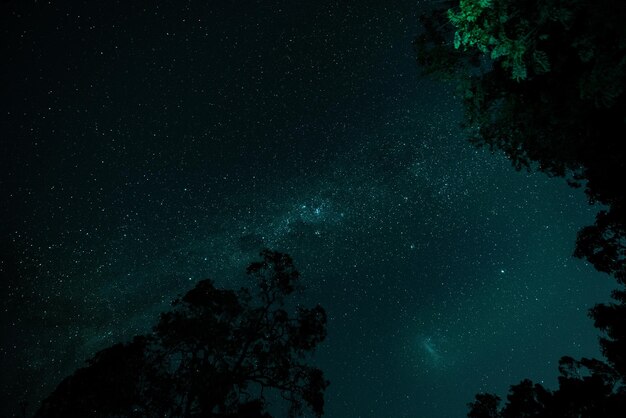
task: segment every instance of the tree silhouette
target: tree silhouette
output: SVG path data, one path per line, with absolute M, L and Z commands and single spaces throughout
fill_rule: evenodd
M 626 383 L 626 291 L 622 290 L 614 290 L 612 296 L 616 303 L 604 304 L 598 304 L 589 313 L 594 320 L 595 326 L 604 331 L 604 336 L 600 338 L 600 346 L 603 354 L 618 376 Z
M 476 396 L 476 400 L 468 405 L 470 409 L 467 417 L 474 418 L 517 418 L 530 417 L 541 418 L 558 417 L 615 418 L 622 417 L 626 407 L 626 398 L 623 387 L 623 383 L 606 364 L 598 360 L 584 359 L 577 361 L 569 357 L 564 357 L 559 361 L 560 367 L 559 386 L 557 390 L 551 391 L 539 384 L 534 384 L 530 380 L 526 379 L 516 385 L 511 386 L 505 406 L 499 408 L 500 398 L 492 394 L 480 394 Z
M 254 286 L 236 291 L 216 288 L 211 280 L 203 280 L 179 300 L 174 301 L 172 310 L 162 314 L 152 334 L 136 337 L 129 343 L 115 345 L 99 352 L 88 362 L 88 366 L 67 377 L 43 403 L 35 417 L 231 417 L 272 418 L 267 409 L 270 400 L 281 400 L 287 404 L 289 416 L 301 416 L 309 409 L 316 417 L 323 414 L 323 393 L 328 384 L 321 370 L 306 364 L 306 360 L 326 335 L 326 314 L 319 305 L 309 309 L 295 306 L 286 299 L 298 288 L 299 275 L 288 255 L 265 250 L 261 254 L 262 260 L 249 265 L 246 271 Z
M 610 0 L 458 0 L 441 2 L 431 13 L 422 17 L 423 32 L 414 40 L 418 62 L 426 72 L 455 82 L 464 105 L 465 125 L 470 140 L 477 145 L 503 151 L 518 169 L 538 169 L 551 175 L 565 177 L 571 186 L 584 186 L 590 201 L 608 205 L 608 210 L 598 213 L 595 225 L 580 230 L 575 255 L 589 260 L 598 270 L 612 274 L 622 283 L 626 283 L 626 197 L 622 180 L 626 174 L 626 142 L 623 138 L 626 122 L 626 2 Z
M 604 336 L 599 340 L 606 362 L 584 358 L 578 361 L 570 357 L 562 357 L 559 363 L 558 389 L 551 391 L 539 384 L 535 384 L 526 379 L 516 385 L 511 386 L 506 404 L 499 409 L 500 398 L 492 394 L 477 394 L 474 402 L 470 403 L 468 417 L 473 418 L 568 417 L 613 418 L 622 417 L 626 408 L 626 292 L 617 290 L 613 292 L 614 303 L 596 305 L 589 313 L 595 322 L 595 326 L 604 332 Z
M 505 152 L 517 169 L 537 169 L 553 176 L 564 177 L 572 187 L 584 187 L 590 201 L 603 203 L 608 208 L 597 213 L 595 224 L 578 232 L 575 255 L 588 260 L 596 269 L 613 275 L 621 286 L 626 284 L 626 196 L 622 179 L 626 176 L 626 143 L 623 139 L 626 117 L 626 2 L 610 0 L 452 0 L 438 3 L 430 13 L 421 17 L 423 30 L 414 43 L 418 62 L 425 72 L 456 83 L 464 108 L 464 125 L 472 143 Z M 492 394 L 479 394 L 470 405 L 469 417 L 622 417 L 626 408 L 626 291 L 617 289 L 613 294 L 614 303 L 597 305 L 589 312 L 596 326 L 604 332 L 599 344 L 607 361 L 563 357 L 560 361 L 559 387 L 553 391 L 527 380 L 511 386 L 505 405 L 500 407 L 501 398 Z

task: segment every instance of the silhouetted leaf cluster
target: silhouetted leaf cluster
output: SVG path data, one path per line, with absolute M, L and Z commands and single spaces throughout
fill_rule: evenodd
M 527 379 L 511 387 L 505 405 L 500 407 L 500 398 L 492 394 L 477 394 L 474 402 L 468 405 L 470 409 L 468 418 L 516 418 L 529 417 L 542 418 L 557 417 L 615 418 L 623 417 L 626 406 L 626 291 L 614 291 L 613 296 L 615 303 L 597 305 L 589 313 L 595 322 L 595 326 L 604 332 L 605 336 L 600 339 L 602 351 L 607 361 L 584 358 L 578 361 L 568 356 L 562 357 L 559 363 L 558 389 L 552 391 Z
M 500 398 L 492 394 L 478 394 L 475 402 L 469 404 L 470 410 L 467 417 L 474 418 L 520 418 L 525 417 L 548 418 L 570 418 L 574 417 L 599 418 L 615 418 L 622 417 L 626 403 L 623 391 L 615 390 L 615 377 L 605 370 L 605 364 L 596 360 L 584 359 L 577 361 L 564 356 L 559 363 L 563 373 L 559 378 L 559 389 L 551 391 L 526 379 L 516 385 L 511 386 L 505 405 L 500 409 Z M 587 370 L 589 374 L 583 375 L 581 369 Z
M 204 280 L 174 303 L 171 311 L 162 314 L 152 334 L 136 337 L 129 343 L 115 345 L 99 352 L 89 362 L 88 366 L 80 369 L 64 380 L 43 403 L 35 417 L 221 417 L 272 418 L 267 409 L 269 396 L 286 401 L 290 417 L 303 416 L 308 409 L 317 417 L 323 414 L 323 393 L 328 384 L 321 370 L 306 364 L 306 360 L 326 335 L 326 317 L 324 309 L 319 306 L 290 308 L 286 300 L 298 286 L 299 275 L 289 255 L 263 250 L 261 262 L 251 263 L 246 272 L 255 285 L 235 291 L 216 288 L 211 280 Z
M 503 151 L 518 169 L 538 169 L 551 175 L 565 177 L 570 185 L 577 187 L 584 185 L 589 200 L 607 205 L 609 210 L 600 213 L 594 226 L 581 230 L 577 242 L 576 256 L 587 258 L 599 270 L 613 274 L 621 283 L 626 284 L 626 197 L 623 180 L 626 176 L 626 143 L 624 136 L 626 115 L 626 2 L 610 0 L 458 0 L 444 2 L 430 14 L 422 17 L 423 29 L 415 41 L 418 62 L 427 74 L 435 74 L 445 79 L 455 81 L 465 109 L 465 126 L 473 144 Z
M 415 40 L 417 59 L 425 72 L 456 83 L 465 111 L 464 126 L 474 144 L 502 151 L 509 157 L 517 169 L 537 169 L 550 175 L 564 177 L 572 187 L 584 187 L 590 201 L 603 203 L 607 208 L 597 214 L 595 224 L 584 228 L 578 234 L 575 255 L 592 263 L 597 270 L 613 275 L 620 285 L 626 285 L 626 190 L 623 180 L 626 176 L 626 142 L 623 137 L 626 123 L 626 2 L 609 0 L 451 0 L 440 3 L 429 15 L 422 16 L 423 31 Z M 511 387 L 506 403 L 500 408 L 500 398 L 490 394 L 479 394 L 471 405 L 468 417 L 622 417 L 626 408 L 626 291 L 618 290 L 613 293 L 614 303 L 597 305 L 590 312 L 596 327 L 605 332 L 599 343 L 607 361 L 563 357 L 560 362 L 559 387 L 553 391 L 527 380 Z

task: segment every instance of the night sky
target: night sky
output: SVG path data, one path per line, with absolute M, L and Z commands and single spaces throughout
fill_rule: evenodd
M 173 299 L 207 276 L 228 287 L 242 286 L 244 268 L 264 246 L 291 254 L 307 288 L 301 299 L 327 308 L 329 334 L 314 358 L 331 383 L 326 392 L 326 417 L 463 417 L 475 392 L 494 391 L 504 396 L 509 385 L 528 377 L 554 388 L 559 356 L 598 356 L 597 333 L 585 311 L 595 303 L 607 301 L 612 281 L 572 255 L 577 229 L 592 222 L 595 211 L 581 191 L 569 188 L 562 179 L 515 171 L 504 157 L 469 145 L 459 127 L 460 103 L 453 87 L 421 77 L 411 44 L 419 29 L 417 15 L 429 5 L 424 1 L 100 1 L 21 1 L 2 2 L 1 184 L 2 281 L 1 416 L 12 416 L 21 397 L 30 400 L 30 412 L 59 382 L 98 350 L 148 330 Z

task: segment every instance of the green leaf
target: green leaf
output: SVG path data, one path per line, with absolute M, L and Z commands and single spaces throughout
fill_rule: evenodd
M 454 45 L 455 49 L 459 49 L 459 48 L 461 44 L 461 38 L 459 32 L 460 31 L 455 31 L 454 38 Z

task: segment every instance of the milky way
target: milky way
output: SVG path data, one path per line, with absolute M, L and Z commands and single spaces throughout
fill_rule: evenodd
M 3 284 L 2 416 L 11 414 L 24 393 L 33 406 L 65 376 L 101 348 L 149 329 L 160 311 L 199 280 L 209 276 L 225 287 L 243 284 L 243 270 L 263 246 L 290 253 L 302 274 L 307 302 L 321 303 L 329 313 L 328 337 L 315 358 L 330 380 L 326 408 L 328 417 L 462 417 L 475 392 L 505 392 L 508 385 L 527 377 L 555 385 L 559 356 L 597 356 L 596 334 L 585 310 L 607 298 L 610 281 L 571 255 L 577 229 L 593 220 L 594 211 L 580 191 L 542 175 L 516 172 L 502 156 L 471 147 L 459 129 L 459 103 L 451 87 L 421 78 L 410 44 L 418 29 L 416 15 L 426 2 L 400 2 L 392 10 L 379 1 L 294 3 L 285 1 L 219 5 L 196 1 L 162 4 L 95 1 L 45 4 L 25 2 L 3 5 L 4 75 L 9 98 L 1 103 L 3 234 L 12 274 Z

